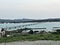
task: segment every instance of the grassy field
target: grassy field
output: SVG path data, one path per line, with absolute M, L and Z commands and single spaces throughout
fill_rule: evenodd
M 27 35 L 23 35 L 17 36 L 5 37 L 0 38 L 0 43 L 4 42 L 8 42 L 21 41 L 30 41 L 43 40 L 56 40 L 54 41 L 59 40 L 60 40 L 60 34 L 29 34 Z

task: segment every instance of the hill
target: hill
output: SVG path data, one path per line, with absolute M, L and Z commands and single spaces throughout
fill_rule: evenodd
M 36 19 L 38 20 L 32 19 L 16 19 L 12 20 L 8 19 L 0 19 L 0 23 L 21 23 L 32 22 L 60 22 L 60 18 L 55 18 L 53 19 Z

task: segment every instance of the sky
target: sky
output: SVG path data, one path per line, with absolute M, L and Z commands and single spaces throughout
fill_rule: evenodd
M 52 18 L 60 18 L 60 0 L 0 0 L 0 19 L 21 19 L 25 18 L 34 19 L 39 19 Z

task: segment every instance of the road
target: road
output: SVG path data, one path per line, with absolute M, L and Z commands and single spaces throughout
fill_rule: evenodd
M 39 41 L 21 41 L 15 42 L 11 42 L 4 44 L 6 43 L 0 43 L 0 45 L 60 45 L 60 41 L 51 41 L 43 40 L 45 41 L 41 40 Z

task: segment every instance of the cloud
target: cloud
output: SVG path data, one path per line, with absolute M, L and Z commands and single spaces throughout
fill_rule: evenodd
M 60 17 L 59 14 L 60 16 L 60 0 L 0 0 L 0 13 L 1 17 L 5 18 L 3 17 L 8 18 L 25 18 L 23 17 L 28 18 L 47 18 L 56 17 Z

